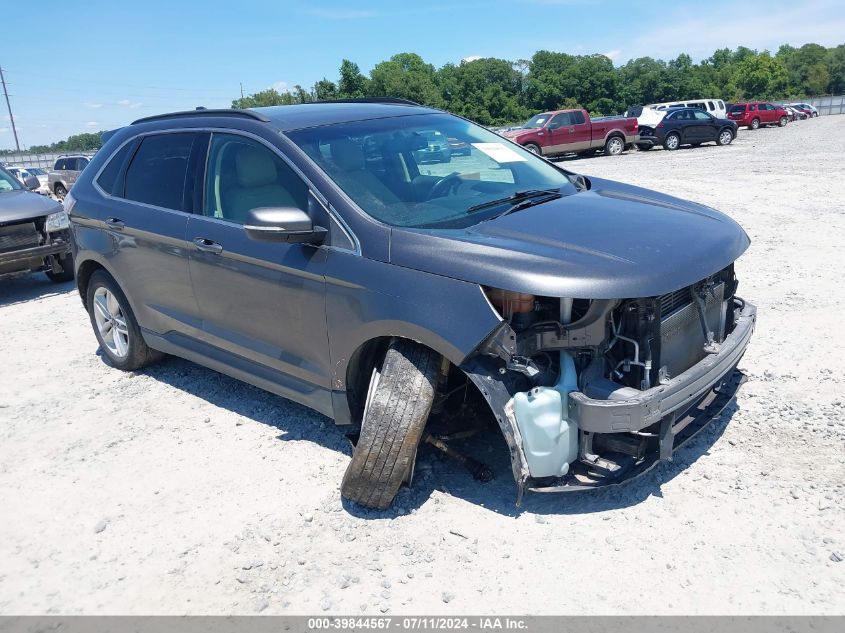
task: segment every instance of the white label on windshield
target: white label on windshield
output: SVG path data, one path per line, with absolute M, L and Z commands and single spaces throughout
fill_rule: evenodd
M 472 145 L 498 163 L 521 162 L 525 162 L 527 159 L 501 143 L 494 142 L 488 143 L 472 143 Z

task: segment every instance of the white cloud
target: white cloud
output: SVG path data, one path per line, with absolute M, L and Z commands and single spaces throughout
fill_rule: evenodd
M 100 123 L 95 121 L 90 121 L 85 123 L 85 126 L 91 128 L 91 127 L 95 127 L 100 125 Z
M 614 61 L 620 56 L 621 52 L 619 49 L 614 49 L 603 53 L 604 56 L 608 58 L 612 61 Z
M 633 39 L 630 45 L 630 54 L 635 57 L 646 55 L 664 59 L 673 58 L 682 52 L 689 53 L 695 60 L 707 57 L 720 47 L 735 48 L 740 45 L 756 49 L 768 49 L 774 52 L 780 44 L 788 43 L 799 46 L 812 41 L 827 46 L 839 44 L 845 28 L 845 17 L 839 0 L 807 0 L 803 3 L 781 8 L 769 13 L 759 13 L 759 8 L 749 4 L 731 4 L 731 19 L 725 19 L 721 11 L 704 12 L 693 18 L 688 17 L 688 13 L 677 13 L 668 15 L 659 29 Z
M 85 103 L 86 107 L 89 108 L 94 109 L 98 109 L 103 107 L 103 103 Z
M 117 102 L 117 105 L 134 109 L 139 107 L 143 105 L 142 103 L 138 102 L 133 102 L 128 99 L 124 99 Z
M 483 59 L 483 56 L 479 55 L 471 55 L 466 57 L 461 60 L 462 62 L 466 63 Z
M 117 104 L 123 106 L 129 106 L 131 102 L 130 101 L 129 99 L 125 99 L 118 101 Z
M 285 93 L 290 91 L 288 83 L 284 81 L 277 81 L 270 86 L 270 88 L 275 90 L 280 93 Z
M 0 133 L 6 133 L 10 131 L 10 129 L 5 127 L 1 128 L 0 129 Z

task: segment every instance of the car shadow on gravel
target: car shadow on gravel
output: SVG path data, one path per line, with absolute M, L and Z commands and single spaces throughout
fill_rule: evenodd
M 371 510 L 343 500 L 343 508 L 353 516 L 369 519 L 388 519 L 405 514 L 430 502 L 435 494 L 445 494 L 505 516 L 517 517 L 525 513 L 540 515 L 572 515 L 596 513 L 632 506 L 652 496 L 661 496 L 661 487 L 707 453 L 722 434 L 738 406 L 733 400 L 711 424 L 683 447 L 677 450 L 673 462 L 659 464 L 650 471 L 625 484 L 596 490 L 553 494 L 527 492 L 520 507 L 516 506 L 516 488 L 512 477 L 508 449 L 498 429 L 492 427 L 470 438 L 452 443 L 454 448 L 489 466 L 495 474 L 493 481 L 483 483 L 475 480 L 461 465 L 427 444 L 420 446 L 412 486 L 401 488 L 392 507 L 385 511 Z M 308 441 L 351 457 L 352 451 L 346 428 L 336 426 L 332 420 L 306 407 L 183 359 L 169 357 L 160 363 L 145 369 L 142 373 L 246 419 L 278 429 L 280 441 Z
M 62 283 L 57 283 L 50 280 L 42 273 L 24 273 L 16 275 L 11 275 L 7 277 L 0 277 L 0 307 L 12 306 L 37 299 L 46 298 L 65 294 L 75 289 L 75 283 L 71 281 Z

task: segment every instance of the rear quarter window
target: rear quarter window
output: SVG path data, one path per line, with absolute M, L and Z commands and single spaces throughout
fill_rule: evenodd
M 137 146 L 135 141 L 124 144 L 110 159 L 98 178 L 97 183 L 105 193 L 115 196 L 122 197 L 124 185 L 123 170 L 133 148 Z
M 124 197 L 129 200 L 174 210 L 184 210 L 185 182 L 192 145 L 196 135 L 192 133 L 169 133 L 147 136 L 143 140 L 126 172 Z

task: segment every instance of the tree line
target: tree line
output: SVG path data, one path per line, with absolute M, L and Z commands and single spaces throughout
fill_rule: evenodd
M 388 96 L 407 99 L 453 112 L 487 126 L 520 122 L 539 111 L 582 106 L 595 115 L 620 113 L 632 105 L 705 97 L 720 98 L 729 103 L 746 99 L 780 100 L 845 93 L 845 44 L 828 48 L 811 42 L 798 48 L 783 44 L 774 55 L 743 47 L 718 49 L 708 58 L 696 63 L 685 53 L 668 62 L 650 57 L 635 58 L 617 68 L 604 54 L 580 55 L 538 50 L 530 59 L 513 61 L 491 57 L 436 67 L 415 53 L 399 53 L 377 64 L 367 76 L 349 59 L 342 60 L 336 81 L 324 77 L 308 90 L 298 85 L 284 93 L 271 88 L 232 101 L 232 108 L 244 108 L 291 104 L 332 99 Z M 101 132 L 76 134 L 55 144 L 31 146 L 30 153 L 85 151 L 101 147 Z M 14 153 L 10 150 L 0 150 L 0 155 Z
M 98 132 L 84 133 L 73 135 L 64 140 L 47 145 L 34 145 L 29 147 L 25 153 L 41 154 L 61 152 L 71 152 L 92 151 L 100 148 L 102 144 L 101 136 L 103 132 Z M 0 156 L 4 155 L 9 156 L 19 153 L 15 150 L 9 149 L 0 150 Z
M 845 92 L 845 44 L 829 48 L 811 43 L 798 48 L 783 44 L 774 55 L 741 46 L 734 50 L 722 48 L 697 64 L 685 53 L 668 62 L 650 57 L 637 58 L 617 67 L 604 54 L 575 55 L 540 50 L 527 60 L 484 58 L 436 67 L 414 53 L 399 53 L 377 64 L 367 76 L 349 59 L 342 60 L 337 80 L 321 79 L 310 90 L 298 85 L 289 91 L 281 92 L 271 88 L 232 101 L 232 108 L 244 108 L 291 104 L 330 99 L 385 96 L 403 98 L 450 111 L 485 125 L 512 123 L 523 120 L 539 111 L 570 107 L 584 107 L 593 114 L 616 114 L 634 105 L 705 97 L 720 98 L 728 102 L 750 99 L 790 99 Z

